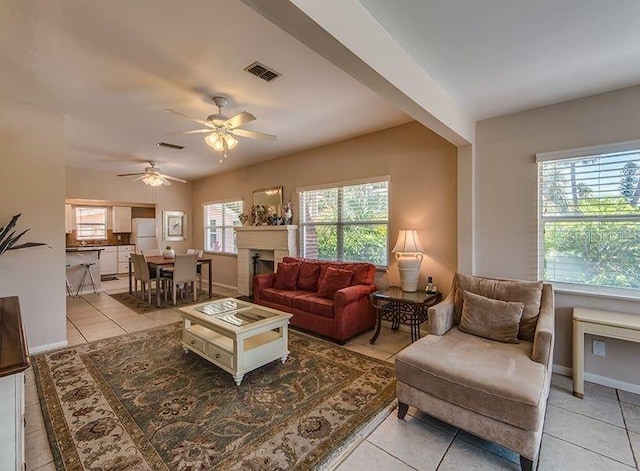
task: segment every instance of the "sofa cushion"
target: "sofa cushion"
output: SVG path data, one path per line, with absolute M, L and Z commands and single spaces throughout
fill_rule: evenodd
M 532 343 L 524 340 L 518 344 L 500 343 L 461 332 L 457 327 L 453 327 L 445 336 L 430 335 L 415 342 L 398 354 L 395 361 L 397 380 L 446 401 L 525 430 L 541 430 L 543 417 L 538 412 L 543 405 L 545 386 L 545 366 L 530 359 Z
M 353 270 L 353 277 L 351 281 L 351 285 L 369 284 L 373 283 L 375 275 L 375 267 L 373 264 L 365 263 L 344 263 L 343 266 L 335 267 L 340 269 Z
M 500 342 L 511 343 L 519 343 L 517 336 L 524 307 L 524 303 L 507 302 L 488 298 L 465 291 L 463 295 L 464 300 L 461 319 L 459 327 L 461 331 Z
M 287 263 L 279 262 L 277 268 L 275 280 L 274 284 L 274 288 L 293 290 L 297 289 L 297 280 L 300 267 L 300 263 Z
M 326 270 L 329 267 L 354 271 L 354 276 L 351 282 L 351 285 L 362 284 L 374 284 L 376 267 L 373 264 L 365 262 L 348 262 L 326 261 L 311 259 L 307 259 L 299 257 L 284 257 L 282 262 L 289 263 L 316 263 L 321 266 L 320 279 L 323 277 Z
M 319 263 L 307 262 L 306 261 L 301 264 L 300 269 L 297 280 L 297 288 L 312 291 L 317 291 L 318 283 L 320 272 L 321 266 Z
M 292 306 L 293 299 L 299 296 L 305 295 L 310 293 L 309 291 L 301 290 L 288 290 L 276 288 L 266 288 L 261 291 L 260 297 L 265 300 L 271 302 L 283 305 L 284 306 Z
M 334 317 L 334 300 L 320 297 L 314 293 L 307 293 L 306 294 L 294 297 L 292 306 L 303 311 L 325 317 L 330 318 Z
M 539 281 L 518 281 L 498 280 L 456 273 L 455 282 L 456 287 L 454 301 L 455 310 L 454 315 L 455 323 L 459 324 L 461 319 L 463 304 L 463 292 L 468 291 L 488 298 L 511 302 L 520 302 L 524 304 L 524 309 L 519 328 L 518 338 L 533 342 L 537 320 L 539 314 L 543 283 Z
M 342 270 L 331 267 L 328 267 L 318 285 L 318 297 L 334 299 L 336 291 L 350 286 L 353 275 L 353 271 L 349 270 Z

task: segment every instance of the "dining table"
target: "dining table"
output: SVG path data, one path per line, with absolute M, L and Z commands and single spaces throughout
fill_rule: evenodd
M 160 286 L 161 272 L 162 268 L 174 267 L 175 258 L 166 258 L 162 256 L 150 256 L 145 259 L 150 269 L 155 267 L 156 283 L 156 287 Z M 204 264 L 208 265 L 208 297 L 212 299 L 212 266 L 210 258 L 204 258 L 200 257 L 198 260 L 198 264 L 204 265 Z M 129 257 L 128 269 L 129 281 L 129 294 L 133 294 L 132 283 L 132 261 Z M 156 288 L 156 306 L 161 308 L 161 301 L 160 290 Z

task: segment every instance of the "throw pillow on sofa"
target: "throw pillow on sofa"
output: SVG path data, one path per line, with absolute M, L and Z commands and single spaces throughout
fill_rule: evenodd
M 492 299 L 466 291 L 463 294 L 463 304 L 461 320 L 458 328 L 462 331 L 474 335 L 505 343 L 519 343 L 518 334 L 520 324 L 525 304 L 518 302 L 509 302 Z
M 353 272 L 348 270 L 341 270 L 331 267 L 327 267 L 324 275 L 319 282 L 318 291 L 318 296 L 331 299 L 335 298 L 335 293 L 339 290 L 350 286 L 353 275 Z
M 318 287 L 318 282 L 320 274 L 321 269 L 321 265 L 319 263 L 303 262 L 298 273 L 297 284 L 298 289 L 312 291 L 317 291 Z
M 297 286 L 297 281 L 300 268 L 300 264 L 296 263 L 287 263 L 279 262 L 276 273 L 274 285 L 274 288 L 289 290 L 295 290 Z

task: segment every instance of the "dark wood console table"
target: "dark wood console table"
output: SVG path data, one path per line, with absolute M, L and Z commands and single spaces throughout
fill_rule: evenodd
M 420 338 L 420 326 L 428 317 L 428 308 L 438 303 L 442 300 L 442 293 L 438 291 L 434 293 L 427 293 L 423 291 L 407 292 L 398 287 L 390 287 L 387 289 L 374 292 L 370 296 L 371 301 L 376 309 L 377 315 L 377 321 L 376 330 L 373 336 L 370 340 L 370 344 L 374 344 L 380 333 L 382 320 L 391 321 L 393 330 L 398 330 L 400 323 L 409 325 L 411 329 L 411 341 L 414 342 Z

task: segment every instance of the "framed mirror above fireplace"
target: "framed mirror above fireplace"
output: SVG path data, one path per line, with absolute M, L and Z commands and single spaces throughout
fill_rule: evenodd
M 253 205 L 256 206 L 260 205 L 265 207 L 265 209 L 270 209 L 271 214 L 279 216 L 282 214 L 283 198 L 282 199 L 283 187 L 281 186 L 274 187 L 257 190 L 253 192 Z

